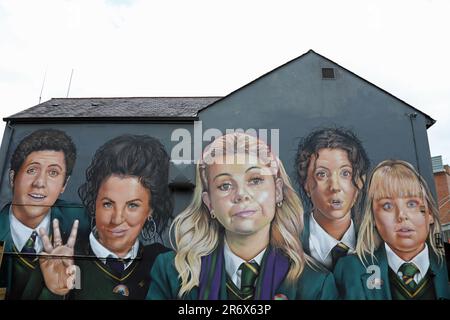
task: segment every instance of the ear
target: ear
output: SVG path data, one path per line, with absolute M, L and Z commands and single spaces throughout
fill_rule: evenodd
M 206 192 L 206 191 L 202 193 L 202 197 L 203 203 L 207 206 L 209 211 L 211 211 L 211 203 L 210 198 L 208 192 Z
M 153 208 L 151 208 L 148 214 L 147 219 L 150 219 L 152 217 L 154 209 L 153 211 Z
M 304 190 L 306 193 L 309 198 L 310 196 L 310 189 L 308 184 L 306 180 L 303 186 Z
M 357 185 L 357 186 L 359 190 L 363 190 L 362 189 L 366 180 L 366 175 L 363 175 L 359 180 L 358 178 Z
M 9 173 L 9 178 L 10 186 L 13 190 L 14 184 L 15 171 L 14 170 L 10 170 Z
M 283 188 L 284 184 L 281 178 L 276 178 L 275 183 L 275 202 L 278 203 L 284 200 L 283 192 Z
M 60 194 L 64 193 L 66 187 L 70 178 L 70 176 L 68 176 L 65 183 L 64 184 L 60 192 Z
M 434 217 L 432 213 L 432 210 L 431 210 L 427 207 L 426 206 L 426 210 L 429 215 L 429 222 L 430 226 L 432 224 L 434 224 Z

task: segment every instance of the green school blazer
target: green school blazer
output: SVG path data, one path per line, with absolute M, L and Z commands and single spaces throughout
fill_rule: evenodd
M 327 300 L 337 299 L 338 296 L 333 274 L 326 271 L 316 271 L 306 265 L 299 279 L 295 285 L 291 286 L 284 282 L 280 286 L 276 292 L 276 296 L 282 299 L 295 300 Z M 174 265 L 175 252 L 168 252 L 158 256 L 151 271 L 151 277 L 152 281 L 146 299 L 153 300 L 179 299 L 178 294 L 180 287 L 179 275 Z M 221 286 L 219 296 L 221 300 L 227 300 L 226 277 L 226 272 L 222 272 Z M 198 300 L 198 287 L 195 287 L 188 293 L 184 295 L 182 299 L 187 300 Z
M 338 262 L 334 270 L 334 274 L 340 297 L 347 300 L 392 300 L 391 290 L 388 272 L 389 268 L 386 254 L 383 242 L 375 253 L 376 260 L 374 260 L 374 265 L 378 266 L 380 271 L 379 277 L 372 276 L 372 272 L 368 273 L 365 267 L 356 255 L 352 254 L 342 258 Z M 439 263 L 437 258 L 430 249 L 430 267 L 432 274 L 436 297 L 438 299 L 450 299 L 448 279 L 445 262 Z M 372 257 L 367 257 L 368 265 L 372 264 Z M 380 284 L 379 288 L 374 287 L 373 284 Z M 376 278 L 375 282 L 370 281 Z M 369 282 L 373 285 L 368 285 Z
M 59 220 L 59 224 L 62 238 L 65 244 L 69 236 L 74 220 L 79 219 L 79 225 L 77 239 L 84 239 L 89 235 L 90 229 L 90 218 L 82 205 L 67 202 L 62 200 L 57 200 L 51 210 L 51 222 L 55 218 Z M 39 266 L 38 264 L 31 272 L 29 279 L 25 286 L 23 291 L 18 299 L 38 299 L 44 296 L 47 298 L 57 298 L 58 296 L 52 295 L 46 288 Z M 17 262 L 18 257 L 14 255 L 4 255 L 0 273 L 0 287 L 6 287 L 6 299 L 8 299 L 8 292 L 10 292 L 13 285 L 13 264 Z M 5 241 L 4 252 L 14 252 L 14 247 L 10 229 L 9 210 L 11 204 L 7 204 L 0 212 L 0 240 Z M 51 224 L 50 229 L 51 234 L 53 230 Z

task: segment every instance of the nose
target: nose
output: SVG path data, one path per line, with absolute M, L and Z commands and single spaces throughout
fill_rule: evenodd
M 338 172 L 335 172 L 331 175 L 330 180 L 330 189 L 333 193 L 337 193 L 337 192 L 341 191 L 340 181 Z
M 113 213 L 111 222 L 115 225 L 120 225 L 125 219 L 125 214 L 126 216 L 125 209 L 123 208 L 116 208 Z
M 43 171 L 43 170 L 39 172 L 39 173 L 35 178 L 32 183 L 32 186 L 36 188 L 45 188 L 46 186 L 47 179 L 46 178 L 46 172 Z
M 403 208 L 397 207 L 396 214 L 397 214 L 397 218 L 398 222 L 401 222 L 408 219 L 407 213 L 405 209 L 406 208 Z
M 235 193 L 234 199 L 234 203 L 238 203 L 242 201 L 247 201 L 251 198 L 245 187 L 238 187 Z

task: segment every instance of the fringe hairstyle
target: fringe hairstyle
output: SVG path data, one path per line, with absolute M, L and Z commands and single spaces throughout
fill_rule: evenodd
M 435 222 L 431 225 L 427 242 L 441 262 L 444 254 L 442 249 L 437 248 L 434 239 L 435 234 L 441 233 L 441 226 L 439 220 L 439 213 L 438 209 L 426 182 L 416 171 L 410 163 L 400 160 L 385 160 L 380 163 L 374 168 L 368 182 L 367 187 L 363 220 L 360 227 L 358 239 L 356 247 L 356 253 L 363 264 L 368 263 L 374 263 L 375 258 L 374 253 L 383 242 L 378 231 L 375 227 L 375 222 L 373 208 L 373 203 L 379 199 L 388 197 L 392 198 L 399 197 L 421 197 L 428 211 L 432 216 Z M 369 255 L 373 261 L 368 262 Z

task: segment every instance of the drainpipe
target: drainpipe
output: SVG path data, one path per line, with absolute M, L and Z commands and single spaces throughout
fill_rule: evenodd
M 414 127 L 413 120 L 415 120 L 416 119 L 418 114 L 415 112 L 411 113 L 407 113 L 406 115 L 409 117 L 410 121 L 411 128 L 414 146 L 414 149 L 416 161 L 417 170 L 420 175 L 421 173 L 419 162 L 419 159 L 417 149 L 417 145 Z

